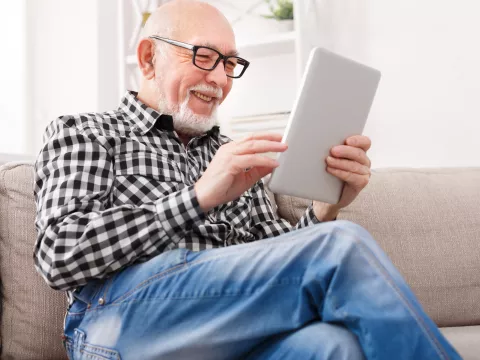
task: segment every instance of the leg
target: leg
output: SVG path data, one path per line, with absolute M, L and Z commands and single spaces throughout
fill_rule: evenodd
M 400 275 L 364 228 L 345 221 L 335 221 L 293 232 L 276 238 L 248 244 L 193 253 L 182 249 L 163 254 L 145 263 L 131 266 L 109 280 L 97 285 L 86 286 L 80 295 L 88 305 L 79 302 L 75 303 L 67 320 L 66 334 L 71 342 L 77 328 L 78 341 L 73 343 L 73 353 L 79 353 L 83 341 L 92 351 L 99 349 L 108 353 L 109 349 L 117 350 L 124 360 L 137 358 L 148 359 L 188 359 L 192 358 L 221 359 L 242 358 L 268 338 L 299 329 L 315 320 L 342 324 L 356 335 L 367 358 L 387 359 L 458 359 L 459 357 L 424 312 Z
M 277 336 L 261 345 L 245 358 L 248 360 L 255 360 L 274 359 L 295 360 L 299 359 L 306 360 L 363 360 L 364 358 L 362 350 L 356 337 L 349 331 L 342 326 L 329 324 L 320 322 L 313 322 L 300 329 L 288 334 Z

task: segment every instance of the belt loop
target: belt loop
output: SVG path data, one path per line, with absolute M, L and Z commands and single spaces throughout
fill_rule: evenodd
M 85 339 L 85 333 L 82 331 L 78 329 L 75 329 L 74 332 L 74 347 L 78 349 L 79 348 L 83 348 L 83 346 Z

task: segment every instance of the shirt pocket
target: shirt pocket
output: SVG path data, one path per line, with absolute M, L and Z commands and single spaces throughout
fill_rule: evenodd
M 153 153 L 143 152 L 120 153 L 116 155 L 114 159 L 115 171 L 114 194 L 113 204 L 116 206 L 127 204 L 138 206 L 155 201 L 162 197 L 179 190 L 186 186 L 184 176 L 176 164 L 158 153 Z

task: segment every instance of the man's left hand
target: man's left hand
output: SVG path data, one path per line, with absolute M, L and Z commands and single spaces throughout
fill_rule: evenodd
M 337 204 L 330 204 L 317 201 L 314 201 L 314 212 L 316 217 L 321 221 L 329 221 L 333 220 L 337 217 L 339 210 L 349 205 L 366 186 L 369 182 L 371 174 L 371 162 L 366 153 L 371 148 L 371 141 L 367 136 L 356 135 L 346 139 L 345 144 L 333 147 L 330 151 L 330 156 L 326 158 L 327 172 L 346 182 L 345 183 L 341 197 Z

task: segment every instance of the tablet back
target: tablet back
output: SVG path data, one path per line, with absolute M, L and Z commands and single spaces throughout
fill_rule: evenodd
M 286 152 L 279 154 L 277 159 L 280 164 L 273 172 L 268 185 L 273 192 L 335 204 L 339 201 L 344 183 L 326 171 L 326 158 L 334 145 L 342 145 L 349 136 L 362 134 L 375 94 L 381 76 L 379 71 L 321 48 L 314 48 L 310 54 L 299 95 L 293 109 L 282 141 L 287 143 L 289 147 Z

